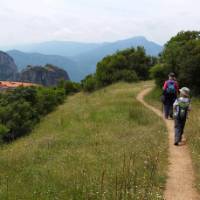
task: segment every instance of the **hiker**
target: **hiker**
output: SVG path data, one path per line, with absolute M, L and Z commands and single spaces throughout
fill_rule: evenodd
M 180 97 L 176 99 L 176 100 L 173 105 L 174 114 L 175 126 L 175 140 L 174 145 L 178 145 L 182 140 L 182 137 L 186 121 L 188 114 L 188 113 L 191 109 L 189 93 L 190 93 L 190 89 L 186 87 L 184 87 L 179 90 L 180 92 Z
M 175 75 L 173 72 L 168 75 L 169 77 L 170 78 L 166 81 L 165 82 L 163 88 L 163 100 L 164 110 L 164 115 L 167 120 L 169 117 L 173 118 L 173 104 L 175 101 L 176 100 L 179 89 L 178 84 L 175 77 Z

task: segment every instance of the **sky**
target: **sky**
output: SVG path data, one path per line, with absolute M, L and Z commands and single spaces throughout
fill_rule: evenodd
M 55 40 L 64 41 L 98 42 L 111 41 L 128 38 L 136 36 L 143 36 L 152 41 L 162 44 L 166 43 L 173 35 L 182 30 L 200 30 L 200 11 L 199 13 L 200 4 L 200 0 L 113 0 L 0 0 L 0 46 L 4 46 L 39 42 Z

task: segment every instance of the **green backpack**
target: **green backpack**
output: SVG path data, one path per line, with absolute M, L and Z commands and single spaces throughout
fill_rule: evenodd
M 178 119 L 183 120 L 185 120 L 187 117 L 188 110 L 190 102 L 178 102 Z

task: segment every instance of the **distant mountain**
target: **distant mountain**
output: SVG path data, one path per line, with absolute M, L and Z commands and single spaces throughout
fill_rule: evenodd
M 59 80 L 69 80 L 69 77 L 66 71 L 62 69 L 52 65 L 45 65 L 44 67 L 42 66 L 35 66 L 29 67 L 31 66 L 26 67 L 24 70 L 23 69 L 19 76 L 19 80 L 25 82 L 34 83 L 46 86 L 54 86 L 58 84 Z
M 48 55 L 57 55 L 69 57 L 72 57 L 85 52 L 101 46 L 101 44 L 93 43 L 83 43 L 79 42 L 61 41 L 47 41 L 49 42 L 38 43 L 34 44 L 20 45 L 11 48 L 7 47 L 6 49 L 16 49 L 23 52 L 33 53 L 35 52 Z
M 85 52 L 74 57 L 73 56 L 73 60 L 77 62 L 79 66 L 79 68 L 84 67 L 85 69 L 85 73 L 87 74 L 95 71 L 96 65 L 102 58 L 110 54 L 112 54 L 116 52 L 118 50 L 122 50 L 128 48 L 140 46 L 143 46 L 148 54 L 153 56 L 157 56 L 162 50 L 163 48 L 162 46 L 150 41 L 148 41 L 145 37 L 139 36 L 141 37 L 136 37 L 124 40 L 122 40 L 110 43 L 105 43 L 105 44 L 90 51 L 86 52 Z
M 45 55 L 38 53 L 26 53 L 16 50 L 12 50 L 7 52 L 13 59 L 14 57 L 15 62 L 18 67 L 19 70 L 21 70 L 25 68 L 29 65 L 33 65 L 34 66 L 50 64 L 57 66 L 63 69 L 68 72 L 70 79 L 75 81 L 79 81 L 82 77 L 83 76 L 81 70 L 79 70 L 77 64 L 72 60 L 62 56 L 54 55 Z
M 162 46 L 154 42 L 148 40 L 144 36 L 140 36 L 114 42 L 96 43 L 86 43 L 59 41 L 46 42 L 38 44 L 19 46 L 17 48 L 22 51 L 29 52 L 25 53 L 18 51 L 8 51 L 8 54 L 12 56 L 15 60 L 20 70 L 28 65 L 39 65 L 52 64 L 60 67 L 66 70 L 69 74 L 71 80 L 75 81 L 79 81 L 89 74 L 94 72 L 97 64 L 102 58 L 110 54 L 114 53 L 118 50 L 122 50 L 128 48 L 142 46 L 146 49 L 147 54 L 155 56 L 161 52 L 163 48 Z M 31 52 L 38 52 L 36 53 L 29 53 Z
M 12 57 L 7 54 L 7 53 L 0 51 L 0 80 L 9 80 L 13 79 L 12 80 L 16 79 L 17 74 L 18 70 L 16 65 Z

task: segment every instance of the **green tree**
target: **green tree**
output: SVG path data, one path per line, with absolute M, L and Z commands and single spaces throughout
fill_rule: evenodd
M 95 75 L 91 74 L 91 75 L 86 76 L 86 78 L 81 82 L 83 90 L 87 92 L 91 92 L 95 90 L 97 85 L 96 83 L 96 79 Z
M 199 95 L 200 93 L 200 79 L 198 78 L 200 75 L 200 32 L 198 31 L 183 31 L 181 32 L 180 32 L 175 36 L 170 39 L 166 44 L 164 50 L 161 55 L 160 62 L 160 63 L 163 67 L 164 65 L 162 74 L 164 74 L 167 76 L 168 73 L 172 71 L 176 73 L 178 79 L 181 86 L 187 86 L 191 88 L 194 94 Z M 159 82 L 160 84 L 160 76 L 161 70 L 158 74 L 154 73 L 154 77 L 156 78 L 158 84 Z M 153 69 L 154 72 L 157 69 Z M 158 71 L 158 67 L 154 67 L 157 68 Z
M 119 81 L 124 81 L 133 82 L 138 80 L 145 80 L 149 78 L 149 70 L 157 61 L 157 59 L 153 57 L 147 56 L 143 47 L 137 47 L 136 49 L 134 48 L 127 49 L 122 51 L 118 51 L 118 52 L 112 55 L 110 55 L 106 57 L 101 61 L 97 64 L 96 76 L 97 84 L 98 87 L 102 87 L 113 83 Z

